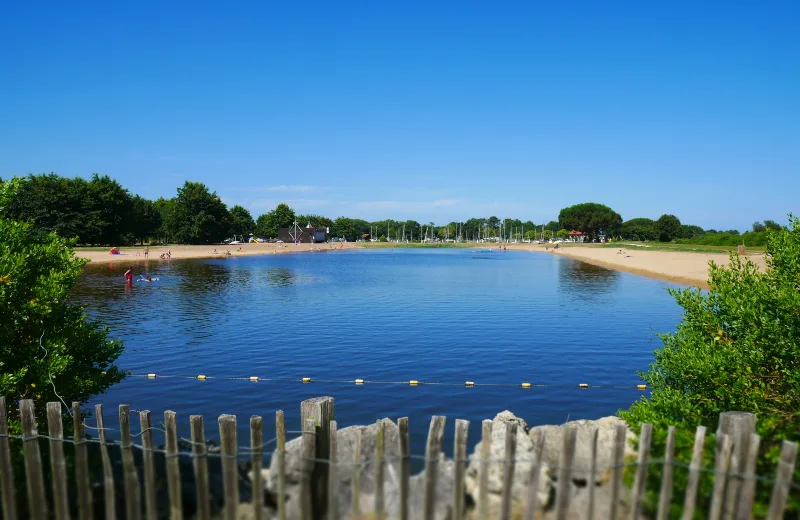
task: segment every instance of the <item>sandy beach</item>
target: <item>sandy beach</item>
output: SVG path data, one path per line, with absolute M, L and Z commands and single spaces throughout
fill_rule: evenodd
M 552 245 L 523 244 L 513 244 L 508 249 L 539 251 L 565 256 L 603 267 L 670 281 L 681 284 L 708 289 L 708 268 L 711 261 L 726 266 L 729 262 L 729 254 L 722 253 L 650 250 L 643 247 L 627 247 L 623 245 L 614 248 L 575 244 L 569 244 L 554 251 Z M 765 267 L 763 253 L 748 254 L 748 258 L 762 269 Z
M 608 268 L 707 289 L 708 267 L 710 260 L 725 266 L 730 261 L 727 253 L 715 253 L 651 250 L 641 247 L 603 247 L 575 244 L 568 244 L 554 251 L 552 245 L 538 244 L 508 244 L 507 249 L 560 255 Z M 228 250 L 233 257 L 244 256 L 365 249 L 364 243 L 349 243 L 340 244 L 252 244 L 227 246 L 181 245 L 149 247 L 148 261 L 163 261 L 159 255 L 172 251 L 171 260 L 225 257 Z M 122 247 L 119 255 L 111 255 L 107 249 L 77 249 L 76 254 L 80 257 L 89 259 L 92 263 L 110 263 L 141 262 L 145 260 L 145 247 Z M 757 253 L 747 256 L 762 269 L 765 265 L 763 254 Z M 496 244 L 479 247 L 497 248 Z M 393 247 L 390 243 L 379 247 Z

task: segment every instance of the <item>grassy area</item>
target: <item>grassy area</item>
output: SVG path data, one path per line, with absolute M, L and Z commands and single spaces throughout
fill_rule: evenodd
M 621 241 L 623 242 L 614 242 L 607 244 L 589 244 L 589 246 L 607 248 L 633 248 L 645 250 L 664 251 L 695 252 L 704 253 L 724 253 L 737 251 L 737 246 L 722 246 L 689 244 L 684 244 L 649 242 Z M 760 253 L 764 252 L 765 247 L 747 247 L 747 253 Z

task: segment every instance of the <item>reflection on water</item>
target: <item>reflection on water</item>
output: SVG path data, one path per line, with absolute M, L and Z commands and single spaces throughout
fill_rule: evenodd
M 475 438 L 479 437 L 480 421 L 508 408 L 533 424 L 564 422 L 568 414 L 575 419 L 611 415 L 642 395 L 634 389 L 600 389 L 584 391 L 564 387 L 579 382 L 602 385 L 636 385 L 636 371 L 648 368 L 654 346 L 651 331 L 670 332 L 679 320 L 679 310 L 665 289 L 669 284 L 546 254 L 511 252 L 490 255 L 492 261 L 474 261 L 474 251 L 418 249 L 276 255 L 134 264 L 134 279 L 146 271 L 160 281 L 125 287 L 123 275 L 128 266 L 90 265 L 74 290 L 74 298 L 126 343 L 118 365 L 135 373 L 250 377 L 327 380 L 420 381 L 456 383 L 452 386 L 263 383 L 131 378 L 112 388 L 102 399 L 109 411 L 122 402 L 155 412 L 173 408 L 183 415 L 200 412 L 210 418 L 220 413 L 259 414 L 267 418 L 279 408 L 287 411 L 287 426 L 299 426 L 299 401 L 318 395 L 334 395 L 337 415 L 343 424 L 368 424 L 380 417 L 412 416 L 412 434 L 425 438 L 428 415 L 441 414 L 473 420 Z M 463 388 L 464 380 L 489 383 L 533 382 L 552 386 L 523 390 L 516 386 Z
M 612 294 L 616 289 L 621 280 L 622 273 L 618 271 L 571 259 L 565 259 L 559 263 L 559 291 L 562 295 L 572 298 L 597 298 L 603 295 Z

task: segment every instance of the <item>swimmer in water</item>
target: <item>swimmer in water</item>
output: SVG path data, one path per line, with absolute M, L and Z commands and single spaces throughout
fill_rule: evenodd
M 124 274 L 126 281 L 127 284 L 130 285 L 132 284 L 132 271 L 133 270 L 129 269 Z

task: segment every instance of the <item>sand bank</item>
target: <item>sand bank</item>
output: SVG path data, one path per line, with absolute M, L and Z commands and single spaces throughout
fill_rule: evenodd
M 161 261 L 160 255 L 171 251 L 171 260 L 211 258 L 228 256 L 224 253 L 229 250 L 232 257 L 272 254 L 340 250 L 340 244 L 285 244 L 257 243 L 242 245 L 175 245 L 150 247 L 148 257 L 149 261 Z M 120 248 L 121 255 L 109 255 L 109 249 L 85 248 L 78 248 L 74 251 L 78 257 L 89 259 L 92 263 L 110 263 L 143 262 L 145 258 L 145 247 L 141 246 Z M 343 243 L 343 250 L 359 248 L 357 243 Z
M 601 247 L 588 245 L 570 244 L 555 250 L 551 246 L 522 244 L 509 246 L 510 249 L 541 251 L 577 259 L 591 264 L 673 282 L 707 289 L 709 262 L 713 261 L 718 264 L 726 266 L 729 262 L 728 253 L 714 253 L 675 251 L 652 250 L 642 247 Z M 762 252 L 748 255 L 748 258 L 762 269 L 766 266 Z

